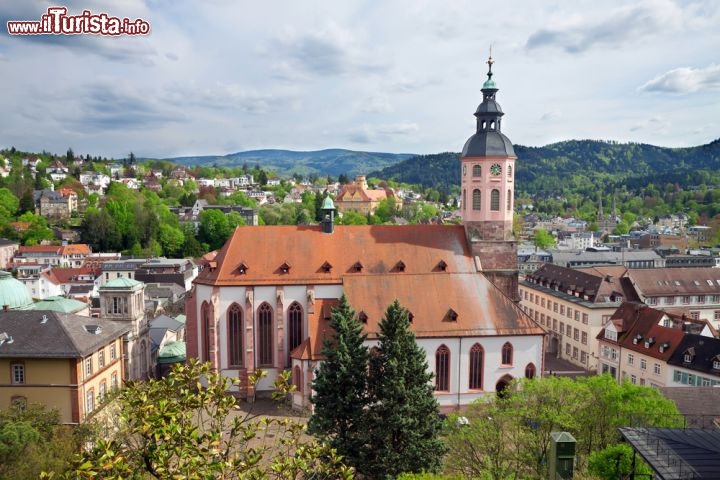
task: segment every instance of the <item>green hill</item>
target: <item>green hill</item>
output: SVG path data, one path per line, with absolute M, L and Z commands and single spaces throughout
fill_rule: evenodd
M 517 144 L 514 149 L 518 158 L 516 169 L 516 193 L 546 196 L 560 195 L 569 191 L 584 192 L 612 191 L 623 187 L 629 190 L 641 188 L 651 183 L 658 185 L 677 184 L 686 187 L 703 184 L 720 186 L 720 138 L 706 145 L 686 148 L 667 148 L 635 143 L 626 144 L 591 140 L 577 140 L 561 142 L 541 147 L 527 147 Z M 371 176 L 435 188 L 460 185 L 459 153 L 446 153 L 416 156 L 389 167 L 371 172 Z
M 341 149 L 328 149 L 316 151 L 295 151 L 275 149 L 267 149 L 239 152 L 222 156 L 203 156 L 170 158 L 166 160 L 182 165 L 192 166 L 241 167 L 245 165 L 251 167 L 258 165 L 267 170 L 272 170 L 281 175 L 290 175 L 294 174 L 323 176 L 330 175 L 335 177 L 344 174 L 352 177 L 357 174 L 366 174 L 370 171 L 384 168 L 415 156 L 414 154 L 400 154 L 356 151 Z

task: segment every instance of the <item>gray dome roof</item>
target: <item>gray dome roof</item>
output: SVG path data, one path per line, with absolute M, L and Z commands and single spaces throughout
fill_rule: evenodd
M 465 144 L 462 151 L 461 157 L 505 156 L 510 157 L 516 157 L 512 143 L 505 135 L 498 131 L 479 131 L 469 138 Z
M 23 283 L 14 278 L 9 272 L 4 271 L 0 271 L 0 308 L 5 308 L 6 305 L 9 310 L 24 309 L 29 307 L 34 303 L 28 290 Z
M 502 116 L 503 112 L 500 105 L 496 100 L 492 99 L 487 99 L 480 104 L 477 109 L 475 115 L 489 113 Z

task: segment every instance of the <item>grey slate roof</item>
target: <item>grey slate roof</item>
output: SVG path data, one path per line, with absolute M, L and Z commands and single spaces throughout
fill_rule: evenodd
M 62 314 L 51 311 L 31 310 L 33 311 L 0 311 L 0 333 L 5 332 L 14 339 L 12 343 L 5 342 L 0 347 L 0 358 L 81 358 L 128 331 L 130 327 L 129 323 L 69 314 Z M 89 333 L 94 325 L 102 328 L 99 333 Z M 43 316 L 48 319 L 43 324 Z
M 464 145 L 462 152 L 461 157 L 476 157 L 489 156 L 516 157 L 512 143 L 505 135 L 497 131 L 492 131 L 488 132 L 478 132 L 469 138 Z
M 720 377 L 720 370 L 713 369 L 713 360 L 716 359 L 720 360 L 720 339 L 693 334 L 686 334 L 671 357 L 668 360 L 667 364 L 677 366 Z M 685 363 L 684 352 L 692 352 L 692 362 Z

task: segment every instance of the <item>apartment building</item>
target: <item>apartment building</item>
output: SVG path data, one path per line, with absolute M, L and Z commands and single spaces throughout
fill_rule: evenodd
M 716 342 L 714 329 L 706 322 L 692 319 L 682 315 L 673 314 L 635 302 L 627 302 L 622 304 L 598 335 L 600 361 L 597 370 L 598 374 L 609 374 L 619 381 L 627 380 L 634 384 L 649 386 L 655 388 L 670 386 L 679 386 L 680 382 L 673 382 L 674 375 L 680 377 L 670 365 L 678 352 L 693 351 L 691 346 L 682 346 L 687 343 L 686 337 L 697 339 L 694 343 L 702 345 Z M 679 369 L 691 370 L 695 357 L 685 362 L 682 356 Z M 707 363 L 711 356 L 704 355 L 703 360 Z M 698 358 L 694 366 L 699 367 L 702 363 Z M 714 353 L 720 356 L 720 349 Z
M 627 268 L 620 266 L 601 266 L 579 269 L 572 269 L 549 264 L 545 264 L 533 273 L 528 273 L 519 285 L 521 304 L 524 311 L 549 332 L 548 353 L 552 353 L 589 371 L 596 371 L 598 364 L 597 351 L 598 353 L 597 335 L 621 303 L 628 298 L 634 298 L 632 290 L 623 279 Z

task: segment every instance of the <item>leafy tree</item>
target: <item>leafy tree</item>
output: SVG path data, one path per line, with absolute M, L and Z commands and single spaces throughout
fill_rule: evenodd
M 538 248 L 543 249 L 552 248 L 555 244 L 555 240 L 554 236 L 545 229 L 540 228 L 535 230 L 533 237 L 533 242 Z
M 377 223 L 380 224 L 390 222 L 397 213 L 396 201 L 393 197 L 389 197 L 380 201 L 373 215 L 377 218 Z
M 632 468 L 634 453 L 632 447 L 625 443 L 620 443 L 592 453 L 589 458 L 588 463 L 588 473 L 602 480 L 615 480 L 619 478 L 628 478 Z M 651 478 L 652 471 L 648 465 L 638 456 L 635 462 L 635 473 L 643 476 L 639 478 Z
M 18 221 L 28 223 L 29 225 L 28 229 L 22 233 L 22 244 L 31 246 L 40 244 L 44 240 L 55 240 L 55 235 L 53 231 L 48 225 L 46 218 L 38 214 L 27 212 L 18 217 Z
M 232 232 L 228 219 L 221 211 L 212 209 L 202 210 L 199 217 L 200 223 L 198 233 L 199 242 L 204 242 L 208 244 L 211 250 L 218 249 L 223 246 Z
M 378 349 L 370 358 L 368 389 L 372 404 L 367 413 L 366 429 L 368 433 L 368 442 L 372 445 L 361 464 L 357 466 L 358 472 L 371 478 L 381 478 L 394 477 L 404 472 L 438 471 L 446 448 L 438 436 L 442 425 L 437 401 L 434 396 L 432 382 L 433 374 L 429 372 L 424 350 L 417 345 L 414 334 L 409 330 L 409 312 L 396 300 L 388 308 L 379 324 Z
M 169 257 L 174 257 L 176 258 L 182 255 L 183 246 L 185 242 L 185 236 L 179 228 L 164 223 L 159 226 L 158 240 L 162 248 L 163 254 Z
M 68 468 L 73 457 L 78 450 L 81 443 L 90 432 L 88 428 L 81 426 L 73 428 L 60 424 L 60 416 L 58 410 L 48 410 L 42 405 L 33 404 L 25 406 L 14 405 L 7 409 L 0 411 L 0 478 L 38 478 L 43 470 L 53 470 L 61 472 Z
M 338 224 L 347 225 L 367 225 L 368 221 L 367 217 L 357 212 L 353 211 L 348 211 L 343 214 L 341 218 L 339 218 Z
M 318 369 L 313 385 L 313 395 L 311 399 L 314 409 L 308 424 L 308 431 L 337 450 L 349 465 L 360 466 L 367 448 L 367 427 L 365 416 L 370 400 L 367 393 L 367 370 L 369 358 L 369 350 L 364 344 L 367 335 L 363 333 L 363 327 L 343 295 L 338 306 L 333 309 L 330 326 L 333 330 L 332 337 L 324 341 L 322 352 L 325 358 Z
M 92 450 L 84 452 L 66 478 L 164 478 L 205 479 L 212 478 L 235 479 L 298 479 L 303 478 L 328 479 L 352 479 L 353 471 L 342 464 L 336 453 L 327 446 L 302 439 L 303 426 L 291 420 L 277 420 L 255 417 L 238 411 L 238 399 L 226 393 L 228 386 L 240 384 L 237 380 L 224 377 L 207 365 L 192 361 L 185 365 L 176 365 L 168 378 L 128 384 L 118 395 L 114 405 L 108 405 L 107 417 L 116 420 L 116 431 L 111 439 L 97 439 Z M 280 396 L 287 395 L 291 390 L 287 375 L 281 375 L 276 384 Z M 255 438 L 265 430 L 274 431 L 276 445 L 268 445 Z M 263 374 L 259 371 L 251 381 L 257 381 Z
M 494 399 L 490 402 L 476 402 L 463 413 L 468 420 L 458 425 L 456 416 L 449 420 L 446 441 L 450 449 L 446 461 L 447 472 L 472 476 L 484 469 L 492 479 L 519 478 L 546 478 L 547 457 L 549 449 L 549 434 L 553 431 L 569 431 L 576 439 L 576 471 L 583 472 L 587 471 L 589 459 L 596 453 L 621 442 L 618 426 L 639 425 L 661 427 L 678 427 L 682 422 L 674 403 L 664 398 L 657 390 L 627 382 L 619 384 L 609 375 L 582 377 L 575 380 L 562 377 L 549 377 L 538 380 L 525 379 L 518 381 L 505 397 Z

